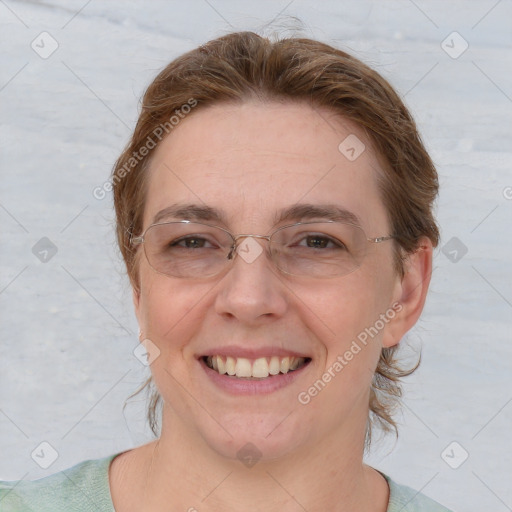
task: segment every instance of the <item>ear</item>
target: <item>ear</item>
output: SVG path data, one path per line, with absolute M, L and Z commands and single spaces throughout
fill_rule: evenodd
M 393 309 L 397 312 L 395 316 L 388 324 L 383 336 L 382 345 L 387 348 L 397 345 L 403 337 L 415 324 L 419 318 L 424 306 L 432 272 L 432 259 L 433 251 L 432 242 L 427 238 L 421 238 L 417 251 L 407 256 L 404 262 L 404 275 L 397 283 L 394 293 Z

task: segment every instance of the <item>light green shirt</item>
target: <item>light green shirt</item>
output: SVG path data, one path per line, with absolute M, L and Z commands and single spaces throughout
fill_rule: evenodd
M 0 482 L 0 512 L 115 512 L 110 492 L 108 473 L 110 463 L 117 454 L 102 459 L 86 461 L 78 464 L 71 468 L 35 481 Z M 390 488 L 390 497 L 387 512 L 451 512 L 432 500 L 408 487 L 396 484 L 384 474 Z

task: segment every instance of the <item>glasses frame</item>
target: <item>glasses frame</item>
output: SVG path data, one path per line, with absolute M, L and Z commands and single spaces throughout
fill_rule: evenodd
M 219 229 L 226 233 L 232 239 L 233 243 L 227 257 L 228 261 L 234 259 L 238 245 L 238 240 L 245 238 L 252 238 L 265 239 L 270 243 L 273 236 L 280 231 L 287 228 L 303 225 L 316 224 L 343 224 L 352 226 L 361 230 L 364 235 L 367 242 L 377 244 L 396 238 L 395 234 L 376 237 L 368 237 L 362 227 L 354 223 L 330 220 L 308 221 L 284 225 L 277 228 L 268 235 L 248 234 L 234 234 L 226 229 L 219 226 L 190 220 L 180 220 L 178 221 L 169 221 L 154 223 L 148 226 L 140 236 L 130 236 L 130 242 L 132 246 L 144 245 L 146 233 L 155 226 L 173 224 L 196 224 Z M 147 255 L 144 247 L 144 254 L 151 268 L 158 273 L 166 276 L 184 278 L 180 276 L 175 276 L 161 272 L 152 266 Z M 325 276 L 328 277 L 341 277 L 349 274 L 362 266 L 360 265 L 352 271 L 338 276 Z M 279 271 L 289 275 L 295 275 L 280 269 L 271 257 L 274 264 Z M 222 270 L 216 273 L 204 277 L 213 277 L 222 273 Z

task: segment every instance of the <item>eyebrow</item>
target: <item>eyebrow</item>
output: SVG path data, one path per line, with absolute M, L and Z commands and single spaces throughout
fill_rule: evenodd
M 299 221 L 315 219 L 316 218 L 342 222 L 348 222 L 360 226 L 361 222 L 358 216 L 354 213 L 344 208 L 331 204 L 308 204 L 300 203 L 285 209 L 281 210 L 278 217 L 276 217 L 276 223 L 280 223 L 284 222 L 293 221 L 299 222 Z
M 348 222 L 361 227 L 361 222 L 358 216 L 354 213 L 344 208 L 331 204 L 318 204 L 300 203 L 283 209 L 278 212 L 274 219 L 275 224 L 286 222 L 297 222 L 314 219 Z M 216 222 L 227 225 L 225 214 L 220 210 L 216 208 L 204 205 L 194 204 L 173 204 L 159 211 L 152 220 L 152 224 L 168 221 L 175 219 L 185 220 Z
M 159 211 L 154 217 L 152 223 L 154 224 L 173 219 L 203 221 L 214 221 L 226 224 L 224 214 L 219 210 L 210 206 L 194 204 L 174 204 Z

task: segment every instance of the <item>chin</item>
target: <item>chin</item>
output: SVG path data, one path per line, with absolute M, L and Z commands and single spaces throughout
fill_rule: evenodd
M 303 446 L 307 444 L 308 434 L 304 429 L 304 425 L 300 428 L 298 422 L 292 421 L 283 414 L 269 414 L 265 416 L 249 414 L 250 415 L 239 415 L 228 420 L 224 418 L 223 423 L 231 435 L 217 425 L 215 429 L 202 432 L 202 436 L 208 446 L 216 453 L 223 458 L 240 462 L 247 467 L 251 467 L 257 463 L 271 462 L 293 456 Z

